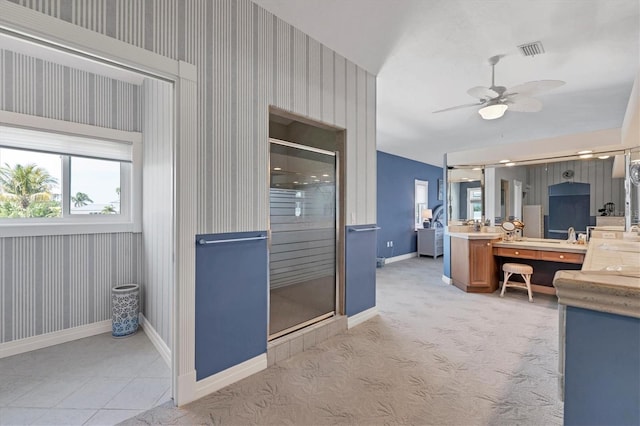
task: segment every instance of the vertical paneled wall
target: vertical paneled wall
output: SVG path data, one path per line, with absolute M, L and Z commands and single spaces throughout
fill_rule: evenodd
M 0 343 L 6 342 L 111 319 L 111 286 L 138 281 L 141 271 L 137 265 L 141 264 L 141 238 L 139 234 L 118 233 L 114 234 L 0 238 Z
M 11 238 L 0 238 L 0 344 L 11 341 L 110 319 L 111 315 L 111 287 L 119 284 L 142 281 L 141 236 L 129 233 Z M 141 130 L 140 90 L 138 86 L 27 56 L 0 48 L 0 109 L 8 111 L 79 123 L 130 131 Z M 50 5 L 46 10 L 54 10 L 58 6 Z
M 143 86 L 143 195 L 143 237 L 145 277 L 143 314 L 170 348 L 171 345 L 172 285 L 174 281 L 172 234 L 173 188 L 172 170 L 173 166 L 172 139 L 173 134 L 172 117 L 173 110 L 172 85 L 159 80 L 145 79 Z
M 528 166 L 527 172 L 529 189 L 523 201 L 527 205 L 544 205 L 544 214 L 548 216 L 548 186 L 565 182 L 577 182 L 590 184 L 591 194 L 590 216 L 599 216 L 598 209 L 602 208 L 605 203 L 614 202 L 617 210 L 623 212 L 625 195 L 624 184 L 624 179 L 612 177 L 613 158 L 608 159 L 580 160 L 550 163 L 532 166 Z M 574 173 L 573 179 L 563 179 L 563 172 L 571 169 Z
M 224 0 L 100 1 L 12 0 L 17 3 L 169 57 L 195 64 L 198 70 L 198 136 L 199 151 L 197 167 L 199 179 L 198 210 L 198 233 L 213 233 L 267 229 L 269 210 L 267 185 L 268 167 L 268 109 L 270 105 L 347 129 L 346 200 L 347 224 L 375 223 L 376 206 L 375 139 L 375 77 L 248 0 Z

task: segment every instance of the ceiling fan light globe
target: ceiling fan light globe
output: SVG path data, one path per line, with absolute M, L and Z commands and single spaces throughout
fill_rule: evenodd
M 482 107 L 478 112 L 484 120 L 491 120 L 496 119 L 502 117 L 508 108 L 507 104 L 495 104 Z

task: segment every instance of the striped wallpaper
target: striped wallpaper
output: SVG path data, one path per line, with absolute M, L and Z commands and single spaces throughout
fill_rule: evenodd
M 346 208 L 347 224 L 376 223 L 376 162 L 375 117 L 376 83 L 374 76 L 248 0 L 9 0 L 20 5 L 174 59 L 194 64 L 197 69 L 197 87 L 193 91 L 196 101 L 197 183 L 189 188 L 177 188 L 177 196 L 195 190 L 197 234 L 267 230 L 269 217 L 268 168 L 268 107 L 273 106 L 345 129 L 347 141 L 346 154 L 341 160 L 346 162 Z M 102 116 L 114 110 L 102 109 L 98 116 L 110 125 L 129 126 L 128 117 L 140 127 L 143 108 L 134 95 L 129 104 L 132 109 L 120 117 Z M 158 313 L 151 321 L 155 329 L 162 329 L 161 324 L 169 324 L 169 311 L 162 290 L 158 289 L 152 302 L 148 301 L 144 309 Z M 64 105 L 70 120 L 96 120 L 96 112 L 90 114 L 90 104 L 84 109 Z M 106 98 L 128 93 L 125 87 L 109 91 L 102 85 L 94 89 L 93 95 Z M 93 83 L 83 81 L 81 88 L 91 88 Z M 169 343 L 168 329 L 160 334 Z M 22 96 L 31 96 L 26 88 Z
M 589 183 L 591 193 L 590 216 L 599 216 L 598 209 L 603 208 L 604 203 L 611 202 L 615 203 L 617 211 L 624 212 L 624 202 L 625 198 L 624 179 L 620 178 L 612 178 L 613 157 L 605 160 L 597 159 L 578 160 L 559 162 L 528 166 L 527 171 L 529 190 L 524 199 L 524 203 L 528 205 L 542 205 L 544 214 L 548 214 L 548 186 L 569 181 L 584 183 Z M 569 180 L 563 179 L 562 174 L 565 170 L 574 170 L 574 177 Z
M 197 113 L 198 117 L 198 233 L 210 233 L 263 230 L 268 226 L 269 204 L 267 187 L 268 167 L 268 109 L 270 105 L 346 129 L 347 139 L 346 168 L 346 210 L 348 223 L 375 223 L 375 162 L 375 77 L 338 54 L 248 0 L 95 0 L 90 2 L 78 0 L 12 0 L 13 2 L 171 58 L 195 64 L 198 71 Z
M 172 196 L 173 192 L 172 169 L 173 154 L 172 149 L 172 139 L 173 129 L 171 117 L 173 109 L 172 97 L 173 89 L 172 84 L 152 79 L 145 79 L 143 86 L 144 90 L 143 125 L 144 144 L 143 157 L 143 218 L 142 222 L 143 230 L 142 238 L 145 257 L 145 303 L 141 305 L 144 315 L 168 346 L 171 347 L 171 334 L 172 286 L 174 279 L 172 236 Z
M 0 343 L 6 342 L 110 319 L 111 315 L 110 300 L 112 286 L 138 281 L 142 273 L 142 247 L 140 234 L 119 233 L 111 234 L 0 238 Z
M 8 111 L 73 122 L 128 131 L 141 131 L 140 87 L 129 83 L 123 82 L 6 50 L 0 48 L 0 110 Z
M 109 234 L 8 238 L 0 238 L 0 343 L 6 342 L 111 319 L 111 287 L 125 282 L 143 282 L 141 237 L 138 233 Z M 0 49 L 0 109 L 8 111 L 128 131 L 141 131 L 140 99 L 140 87 L 10 51 Z

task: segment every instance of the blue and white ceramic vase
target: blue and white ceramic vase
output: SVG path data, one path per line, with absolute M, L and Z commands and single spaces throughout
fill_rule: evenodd
M 112 288 L 112 336 L 117 338 L 130 336 L 136 332 L 138 328 L 139 298 L 139 285 L 135 284 L 125 284 Z

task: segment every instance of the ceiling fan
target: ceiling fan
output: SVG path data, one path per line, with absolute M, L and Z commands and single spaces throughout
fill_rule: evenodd
M 495 85 L 495 66 L 503 55 L 497 55 L 489 58 L 489 63 L 492 68 L 492 78 L 490 87 L 475 86 L 467 91 L 468 94 L 479 99 L 479 101 L 475 103 L 460 105 L 436 111 L 433 113 L 438 113 L 475 106 L 483 106 L 478 111 L 482 118 L 486 120 L 496 119 L 502 117 L 507 110 L 518 112 L 539 112 L 542 108 L 542 102 L 530 96 L 565 85 L 565 81 L 555 80 L 547 80 L 531 81 L 509 88 Z

